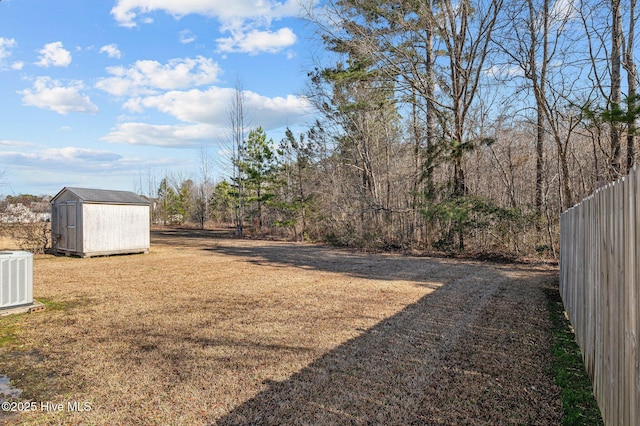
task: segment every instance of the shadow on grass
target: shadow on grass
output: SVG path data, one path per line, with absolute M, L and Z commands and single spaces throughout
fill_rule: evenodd
M 284 381 L 264 381 L 267 388 L 217 421 L 217 425 L 248 425 L 315 424 L 328 425 L 361 424 L 408 425 L 433 425 L 557 424 L 561 415 L 559 399 L 547 373 L 548 329 L 544 328 L 546 313 L 543 306 L 529 298 L 540 290 L 509 281 L 496 272 L 483 274 L 483 278 L 461 277 L 425 296 L 415 303 L 327 353 Z M 527 328 L 518 333 L 523 324 Z
M 154 241 L 156 243 L 168 245 L 172 245 L 181 240 L 184 241 L 185 239 L 192 240 L 207 240 L 223 238 L 233 238 L 234 236 L 235 229 L 229 228 L 206 229 L 202 230 L 198 229 L 180 228 L 168 228 L 159 227 L 151 230 L 151 237 Z
M 346 275 L 364 279 L 405 280 L 423 284 L 430 288 L 435 288 L 462 274 L 472 265 L 478 273 L 489 269 L 502 268 L 509 269 L 516 268 L 525 269 L 532 274 L 545 274 L 549 269 L 543 266 L 505 264 L 501 262 L 464 260 L 426 256 L 411 256 L 383 253 L 366 253 L 317 244 L 275 241 L 234 239 L 228 239 L 229 230 L 198 230 L 170 228 L 152 231 L 152 244 L 174 247 L 185 247 L 198 248 L 213 253 L 243 258 L 251 264 L 300 268 L 304 270 L 314 270 Z
M 248 424 L 448 424 L 488 425 L 501 424 L 558 424 L 561 416 L 560 400 L 549 374 L 549 327 L 544 298 L 536 284 L 542 279 L 548 279 L 549 269 L 522 265 L 501 265 L 436 258 L 361 253 L 315 245 L 280 242 L 275 243 L 220 239 L 188 243 L 211 252 L 242 259 L 254 265 L 282 266 L 342 275 L 348 281 L 349 277 L 379 280 L 406 280 L 435 290 L 415 303 L 318 358 L 284 381 L 264 381 L 265 389 L 217 421 L 219 425 Z M 516 270 L 526 276 L 526 280 L 515 280 L 508 277 Z
M 244 244 L 236 242 L 232 244 L 226 244 L 222 243 L 204 249 L 213 253 L 243 258 L 255 265 L 267 265 L 271 267 L 296 268 L 303 270 L 312 270 L 338 274 L 358 278 L 380 280 L 401 280 L 412 281 L 430 288 L 436 288 L 461 274 L 463 270 L 469 268 L 469 263 L 442 258 L 422 257 L 413 257 L 391 254 L 376 254 L 355 252 L 319 245 L 313 245 L 290 243 L 270 243 L 266 245 Z M 478 270 L 487 270 L 482 264 L 477 263 Z

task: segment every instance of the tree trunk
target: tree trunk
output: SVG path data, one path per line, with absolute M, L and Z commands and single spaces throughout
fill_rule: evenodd
M 622 19 L 621 12 L 620 0 L 611 0 L 612 14 L 612 29 L 611 39 L 612 43 L 611 52 L 611 79 L 610 110 L 612 114 L 610 133 L 610 175 L 612 179 L 616 179 L 621 175 L 620 162 L 621 149 L 620 148 L 620 129 L 615 119 L 616 115 L 620 110 L 621 98 L 621 52 L 622 40 L 621 23 Z
M 425 14 L 427 21 L 425 35 L 425 77 L 426 83 L 425 87 L 426 113 L 426 144 L 427 152 L 431 153 L 434 148 L 435 138 L 435 105 L 434 101 L 435 97 L 435 57 L 433 49 L 433 43 L 434 33 L 433 29 L 432 4 L 431 0 L 425 0 L 425 8 L 429 11 Z M 426 177 L 426 188 L 429 194 L 433 194 L 434 188 L 432 166 L 433 160 L 431 154 L 427 157 L 429 162 L 425 167 Z
M 624 67 L 627 73 L 628 93 L 627 151 L 626 172 L 629 173 L 635 164 L 635 143 L 637 127 L 636 112 L 637 98 L 637 75 L 634 57 L 635 19 L 635 6 L 636 0 L 630 0 L 629 22 L 629 26 L 627 35 Z
M 245 122 L 244 97 L 239 81 L 236 85 L 234 97 L 229 112 L 229 123 L 232 130 L 231 142 L 233 153 L 233 178 L 236 189 L 234 200 L 235 204 L 234 208 L 235 216 L 236 233 L 238 237 L 243 237 L 244 231 L 245 191 L 244 185 L 246 177 L 244 168 L 245 146 L 244 136 L 245 134 Z
M 543 180 L 544 164 L 545 112 L 546 75 L 549 51 L 548 50 L 549 26 L 549 0 L 544 0 L 543 5 L 543 56 L 540 62 L 540 73 L 538 79 L 538 62 L 535 57 L 536 35 L 535 27 L 536 17 L 536 12 L 532 0 L 528 0 L 529 9 L 531 45 L 530 48 L 530 59 L 529 67 L 535 95 L 537 108 L 536 160 L 536 182 L 535 205 L 536 213 L 538 217 L 542 217 L 543 207 L 544 179 Z M 539 232 L 539 221 L 536 221 L 536 226 Z

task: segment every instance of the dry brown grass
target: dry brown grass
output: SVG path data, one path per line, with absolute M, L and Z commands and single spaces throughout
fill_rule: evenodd
M 6 235 L 2 235 L 5 233 L 0 232 L 0 251 L 5 250 L 14 250 L 18 249 L 17 242 L 8 236 Z
M 0 374 L 7 374 L 23 392 L 21 399 L 64 404 L 70 401 L 90 402 L 91 412 L 48 412 L 41 410 L 3 417 L 9 423 L 58 424 L 370 424 L 491 424 L 502 423 L 551 424 L 558 421 L 560 410 L 557 391 L 546 374 L 548 346 L 546 303 L 537 285 L 554 272 L 544 268 L 501 266 L 438 259 L 352 253 L 314 245 L 212 238 L 208 231 L 154 231 L 150 254 L 82 259 L 40 255 L 35 258 L 34 295 L 48 304 L 48 311 L 19 317 L 15 342 L 0 349 Z

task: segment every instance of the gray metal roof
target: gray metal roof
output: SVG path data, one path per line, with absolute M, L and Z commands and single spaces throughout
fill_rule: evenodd
M 51 200 L 53 201 L 66 190 L 74 194 L 84 202 L 94 203 L 117 204 L 127 204 L 148 205 L 150 204 L 148 200 L 132 192 L 127 191 L 111 190 L 70 187 L 69 187 L 65 187 Z

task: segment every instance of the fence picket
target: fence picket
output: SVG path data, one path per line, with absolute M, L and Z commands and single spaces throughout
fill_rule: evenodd
M 640 425 L 640 306 L 640 220 L 640 172 L 634 169 L 628 176 L 598 190 L 579 204 L 564 212 L 561 218 L 560 259 L 560 292 L 568 315 L 573 325 L 578 343 L 581 348 L 586 369 L 592 381 L 594 393 L 600 407 L 605 425 Z

